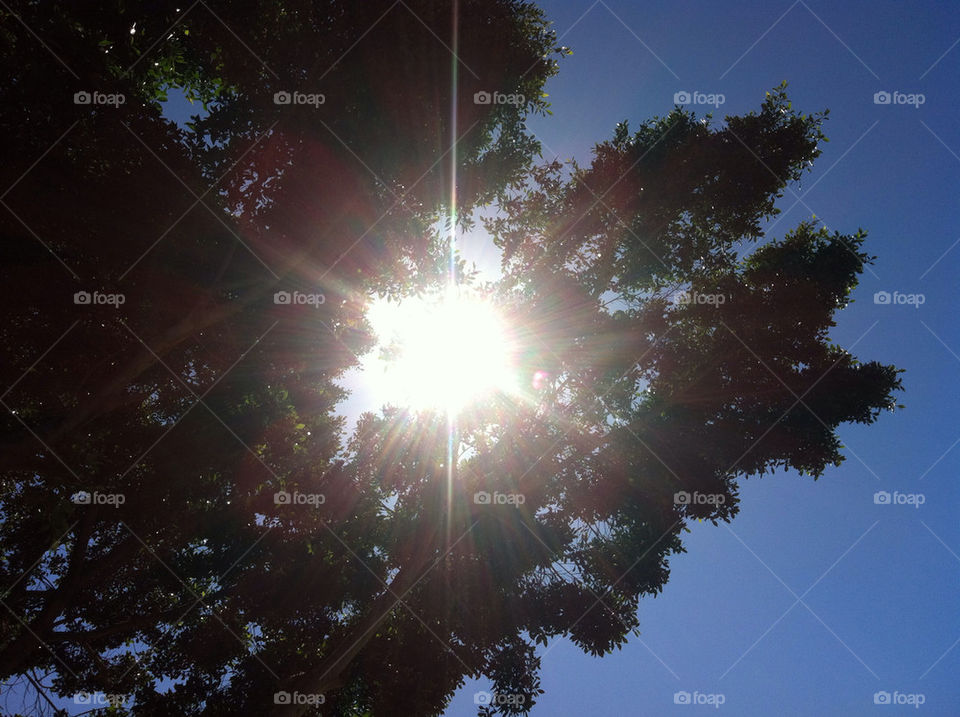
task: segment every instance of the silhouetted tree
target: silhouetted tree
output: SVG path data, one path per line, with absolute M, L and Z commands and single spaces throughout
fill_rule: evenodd
M 369 293 L 407 291 L 434 280 L 447 261 L 436 234 L 437 219 L 486 199 L 526 168 L 536 145 L 523 126 L 526 113 L 545 108 L 540 89 L 555 65 L 553 35 L 536 9 L 517 2 L 461 2 L 457 15 L 438 3 L 251 3 L 226 6 L 102 2 L 84 5 L 16 3 L 2 14 L 3 79 L 2 276 L 7 303 L 2 333 L 2 431 L 0 673 L 6 676 L 54 670 L 54 692 L 135 694 L 139 713 L 256 710 L 259 703 L 272 705 L 277 680 L 343 624 L 379 584 L 367 568 L 380 569 L 380 506 L 336 462 L 343 428 L 333 409 L 346 393 L 335 382 L 371 341 L 362 311 Z M 163 116 L 161 103 L 170 88 L 180 88 L 207 108 L 183 131 Z M 276 491 L 324 492 L 324 518 L 275 504 Z M 476 104 L 480 90 L 525 95 L 522 104 Z M 276 304 L 279 291 L 323 295 L 315 305 Z M 312 104 L 276 103 L 276 93 L 318 96 Z M 267 644 L 280 662 L 243 660 Z
M 563 634 L 596 655 L 620 645 L 637 625 L 637 599 L 661 590 L 688 518 L 729 519 L 736 513 L 735 478 L 786 465 L 816 475 L 841 458 L 834 430 L 843 421 L 873 422 L 899 385 L 895 368 L 858 361 L 827 339 L 834 311 L 846 304 L 864 263 L 863 235 L 832 235 L 806 224 L 747 253 L 780 193 L 818 154 L 821 118 L 796 115 L 778 88 L 755 116 L 731 117 L 717 130 L 679 110 L 598 146 L 590 168 L 530 165 L 537 148 L 523 118 L 546 107 L 541 92 L 561 50 L 539 11 L 524 2 L 461 2 L 297 3 L 178 7 L 174 3 L 16 4 L 4 12 L 0 53 L 13 72 L 3 78 L 2 281 L 8 292 L 0 342 L 2 390 L 0 517 L 0 676 L 52 671 L 54 693 L 101 692 L 134 696 L 135 714 L 438 714 L 466 676 L 485 674 L 500 692 L 524 698 L 496 708 L 502 714 L 526 712 L 540 692 L 535 644 Z M 362 312 L 371 293 L 409 293 L 441 278 L 447 261 L 437 222 L 491 201 L 502 211 L 487 227 L 505 253 L 506 279 L 495 289 L 516 335 L 520 371 L 545 377 L 521 396 L 490 396 L 460 418 L 451 466 L 447 418 L 392 409 L 364 416 L 349 442 L 334 409 L 345 394 L 336 381 L 373 342 Z M 162 116 L 161 101 L 176 87 L 207 107 L 183 130 Z M 477 104 L 473 95 L 486 90 L 525 96 L 520 104 Z M 477 491 L 521 494 L 523 505 L 475 502 Z M 275 704 L 277 692 L 325 696 L 325 704 Z M 77 91 L 124 97 L 122 105 L 74 103 Z M 278 304 L 274 294 L 296 291 L 325 297 L 313 304 Z M 323 504 L 277 503 L 276 494 L 323 495 Z M 285 104 L 278 93 L 302 93 L 313 101 Z M 714 298 L 678 304 L 678 291 Z M 683 492 L 711 497 L 684 502 Z
M 393 411 L 361 422 L 346 466 L 360 471 L 355 484 L 383 488 L 391 502 L 384 589 L 304 672 L 283 684 L 292 691 L 348 695 L 335 707 L 345 713 L 358 704 L 376 714 L 428 708 L 405 697 L 419 675 L 431 675 L 430 685 L 415 689 L 421 697 L 472 674 L 487 674 L 499 693 L 520 699 L 478 712 L 525 713 L 540 693 L 535 645 L 565 635 L 590 654 L 601 655 L 621 646 L 636 628 L 639 597 L 660 593 L 669 576 L 667 556 L 681 550 L 686 520 L 730 520 L 737 512 L 736 479 L 787 467 L 816 477 L 843 460 L 835 430 L 843 422 L 871 423 L 894 404 L 893 393 L 901 387 L 897 368 L 859 361 L 828 338 L 834 312 L 846 305 L 869 256 L 861 251 L 865 234 L 840 235 L 804 222 L 779 240 L 761 242 L 763 221 L 776 215 L 775 199 L 818 155 L 823 117 L 794 114 L 782 86 L 769 93 L 758 114 L 728 118 L 720 129 L 679 109 L 633 133 L 621 124 L 587 169 L 550 164 L 537 167 L 498 197 L 501 213 L 486 224 L 505 255 L 505 278 L 497 289 L 513 330 L 522 375 L 531 383 L 524 395 L 494 397 L 460 418 L 455 440 L 466 452 L 447 477 L 447 426 Z M 477 502 L 476 493 L 522 497 L 522 503 Z

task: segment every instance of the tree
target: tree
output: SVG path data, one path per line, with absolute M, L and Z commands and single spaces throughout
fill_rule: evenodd
M 522 347 L 523 374 L 551 377 L 519 399 L 498 398 L 463 418 L 457 430 L 469 453 L 457 465 L 459 480 L 445 482 L 445 433 L 441 424 L 429 429 L 399 413 L 367 418 L 349 463 L 362 471 L 356 484 L 388 487 L 397 498 L 391 512 L 393 528 L 405 541 L 390 545 L 394 581 L 344 639 L 360 650 L 352 665 L 338 668 L 339 649 L 288 687 L 301 690 L 345 690 L 352 696 L 376 689 L 366 708 L 391 714 L 389 699 L 420 672 L 441 681 L 450 672 L 489 675 L 498 693 L 520 698 L 497 709 L 504 714 L 528 710 L 539 691 L 535 645 L 563 635 L 596 656 L 621 646 L 636 627 L 639 597 L 659 593 L 669 576 L 668 556 L 681 550 L 686 520 L 731 520 L 737 512 L 737 479 L 786 467 L 816 477 L 843 460 L 835 430 L 843 422 L 871 423 L 894 404 L 892 394 L 901 387 L 897 368 L 859 361 L 827 337 L 835 312 L 848 304 L 868 256 L 862 250 L 865 234 L 841 235 L 806 223 L 749 251 L 749 243 L 763 237 L 762 221 L 776 214 L 775 199 L 817 157 L 824 115 L 797 115 L 781 87 L 769 93 L 758 114 L 728 118 L 719 129 L 679 109 L 631 134 L 625 124 L 597 148 L 590 168 L 541 165 L 498 198 L 503 213 L 487 225 L 506 255 L 507 277 L 499 289 Z M 476 503 L 476 492 L 523 497 L 522 505 Z M 416 643 L 417 665 L 406 662 Z M 402 606 L 382 615 L 401 596 Z M 444 515 L 439 526 L 427 516 Z
M 460 3 L 459 66 L 450 63 L 450 10 L 432 3 L 297 3 L 178 9 L 174 3 L 103 3 L 90 6 L 16 4 L 3 20 L 3 56 L 20 71 L 4 78 L 3 279 L 10 300 L 3 335 L 2 581 L 4 610 L 0 629 L 0 667 L 4 677 L 54 671 L 52 690 L 62 695 L 94 690 L 136 696 L 139 713 L 214 709 L 221 694 L 262 688 L 251 701 L 272 704 L 275 678 L 262 665 L 237 667 L 260 639 L 288 648 L 298 630 L 313 640 L 348 619 L 345 605 L 364 600 L 376 581 L 315 518 L 275 504 L 274 493 L 323 489 L 333 526 L 349 518 L 357 550 L 374 566 L 377 506 L 362 498 L 336 464 L 343 428 L 333 409 L 345 393 L 335 382 L 371 340 L 361 311 L 369 293 L 414 289 L 447 265 L 433 225 L 449 211 L 465 211 L 523 170 L 535 146 L 522 125 L 527 112 L 545 108 L 540 87 L 555 65 L 552 34 L 536 9 L 516 2 Z M 162 116 L 160 103 L 170 87 L 180 87 L 208 109 L 184 132 Z M 527 96 L 523 105 L 476 105 L 473 94 L 486 89 Z M 275 104 L 275 93 L 324 94 L 323 105 Z M 278 290 L 324 297 L 312 305 L 276 304 Z M 272 583 L 287 607 L 261 602 Z M 312 586 L 304 584 L 302 558 L 311 555 Z M 300 605 L 311 606 L 310 624 L 297 624 Z M 156 688 L 155 680 L 180 683 L 171 693 Z
M 503 714 L 527 712 L 540 692 L 535 645 L 564 634 L 595 655 L 621 645 L 635 627 L 638 598 L 661 590 L 687 519 L 729 520 L 736 514 L 736 478 L 788 466 L 816 476 L 842 459 L 834 431 L 841 422 L 873 422 L 900 386 L 894 367 L 859 362 L 827 339 L 834 312 L 846 305 L 865 261 L 862 232 L 846 237 L 806 224 L 747 253 L 783 188 L 817 157 L 823 117 L 793 113 L 782 87 L 769 94 L 758 114 L 728 118 L 718 130 L 679 109 L 632 132 L 621 124 L 586 168 L 531 164 L 537 145 L 524 129 L 525 114 L 546 109 L 541 90 L 561 51 L 540 12 L 524 2 L 461 2 L 458 13 L 432 3 L 255 3 L 243 9 L 107 3 L 93 9 L 20 5 L 4 25 L 3 55 L 24 69 L 5 81 L 3 280 L 13 298 L 3 330 L 2 477 L 0 671 L 4 677 L 44 673 L 57 695 L 94 691 L 134 696 L 134 713 L 437 714 L 468 675 L 484 674 L 514 700 L 495 709 Z M 505 253 L 506 279 L 494 291 L 514 327 L 523 374 L 547 377 L 520 397 L 492 396 L 459 419 L 452 462 L 448 421 L 393 408 L 365 416 L 348 442 L 333 410 L 345 394 L 335 381 L 372 342 L 362 313 L 369 294 L 415 292 L 440 278 L 448 261 L 435 224 L 492 201 L 502 210 L 487 227 Z M 170 86 L 182 88 L 209 109 L 184 132 L 163 118 L 159 104 Z M 120 107 L 71 104 L 74 92 L 125 96 Z M 522 104 L 476 104 L 476 91 L 524 95 Z M 275 104 L 274 94 L 324 95 L 311 104 Z M 476 502 L 480 492 L 522 496 L 522 504 Z M 283 291 L 325 298 L 309 304 L 275 303 Z M 110 303 L 73 304 L 77 290 L 115 297 Z M 324 699 L 289 704 L 274 704 L 283 693 Z

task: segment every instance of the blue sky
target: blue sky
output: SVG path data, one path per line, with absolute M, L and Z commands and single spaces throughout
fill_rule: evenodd
M 879 259 L 864 275 L 852 305 L 840 314 L 831 338 L 865 361 L 874 359 L 904 367 L 904 410 L 882 416 L 877 425 L 841 428 L 847 461 L 817 481 L 785 472 L 741 483 L 741 513 L 730 526 L 694 525 L 686 543 L 689 553 L 671 559 L 671 579 L 661 596 L 640 603 L 641 638 L 605 659 L 590 658 L 564 639 L 541 650 L 543 694 L 531 715 L 737 714 L 742 715 L 960 714 L 960 527 L 957 520 L 960 423 L 955 420 L 960 370 L 960 329 L 956 320 L 960 237 L 960 123 L 960 15 L 950 3 L 843 2 L 584 2 L 541 1 L 562 39 L 574 51 L 548 85 L 554 115 L 531 121 L 546 156 L 588 162 L 593 144 L 610 136 L 615 123 L 628 118 L 634 125 L 670 111 L 676 91 L 725 94 L 715 118 L 757 109 L 765 91 L 786 79 L 794 106 L 804 112 L 831 109 L 825 130 L 830 140 L 811 173 L 779 202 L 784 211 L 773 237 L 815 214 L 833 231 L 869 230 L 866 250 Z M 481 679 L 461 688 L 445 715 L 475 715 L 474 694 L 490 685 Z M 484 268 L 495 263 L 495 250 L 479 235 L 465 238 L 463 252 Z M 924 104 L 874 104 L 875 92 L 923 93 Z M 924 496 L 922 506 L 874 504 L 876 491 Z M 873 303 L 878 291 L 924 295 L 922 306 Z M 674 704 L 677 692 L 690 692 L 691 701 L 723 701 L 722 706 Z M 874 695 L 883 691 L 904 704 L 875 704 Z

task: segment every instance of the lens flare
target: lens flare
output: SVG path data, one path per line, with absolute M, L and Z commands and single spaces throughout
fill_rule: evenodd
M 509 336 L 495 307 L 483 299 L 465 296 L 452 291 L 446 297 L 433 302 L 423 299 L 410 299 L 397 303 L 380 300 L 374 301 L 368 312 L 368 318 L 376 333 L 380 351 L 384 354 L 366 372 L 373 384 L 374 393 L 385 403 L 412 408 L 416 410 L 441 409 L 455 415 L 471 402 L 499 392 L 512 392 L 515 388 L 515 373 L 511 359 L 511 346 Z

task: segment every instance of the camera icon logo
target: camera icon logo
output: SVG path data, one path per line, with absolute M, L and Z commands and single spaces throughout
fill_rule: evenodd
M 275 93 L 274 92 L 273 100 L 275 105 L 286 105 L 291 104 L 292 100 L 292 94 L 286 91 L 280 91 Z
M 284 491 L 280 491 L 275 493 L 274 494 L 274 501 L 276 505 L 284 505 L 292 503 L 292 496 L 290 492 Z
M 689 104 L 692 100 L 691 94 L 686 91 L 680 91 L 675 93 L 673 98 L 675 104 L 684 105 Z
M 891 296 L 890 292 L 884 291 L 879 291 L 874 294 L 873 298 L 874 304 L 881 305 L 887 305 L 891 303 Z
M 274 704 L 283 705 L 292 704 L 292 696 L 290 692 L 284 691 L 281 691 L 274 693 Z
M 73 100 L 74 104 L 81 105 L 88 105 L 92 103 L 92 96 L 90 92 L 84 91 L 77 91 L 73 96 Z
M 674 494 L 674 505 L 689 505 L 691 502 L 691 494 L 686 491 L 679 491 Z
M 886 491 L 879 491 L 874 494 L 874 503 L 878 505 L 886 505 L 891 504 L 891 494 Z
M 486 91 L 479 91 L 474 94 L 473 100 L 475 104 L 480 105 L 487 105 L 491 104 L 492 100 L 492 94 Z
M 491 493 L 484 491 L 479 491 L 474 494 L 474 503 L 480 505 L 486 505 L 491 504 Z
M 889 92 L 885 91 L 879 91 L 874 94 L 873 99 L 874 104 L 881 105 L 887 105 L 891 103 L 892 96 Z
M 874 704 L 883 705 L 891 704 L 891 694 L 886 691 L 879 691 L 875 693 L 873 698 Z
M 686 691 L 679 691 L 674 693 L 674 704 L 687 705 L 691 704 L 691 694 Z
M 73 299 L 74 303 L 78 305 L 87 305 L 91 304 L 92 298 L 91 292 L 83 291 L 79 291 L 74 294 Z
M 474 705 L 487 705 L 491 704 L 492 698 L 491 693 L 484 691 L 480 691 L 474 694 Z
M 71 496 L 71 502 L 78 505 L 87 505 L 91 504 L 92 500 L 92 496 L 90 492 L 86 491 L 79 491 Z
M 284 291 L 279 291 L 274 294 L 274 303 L 280 305 L 287 305 L 291 304 L 292 296 L 290 292 Z

